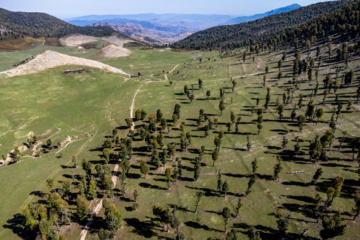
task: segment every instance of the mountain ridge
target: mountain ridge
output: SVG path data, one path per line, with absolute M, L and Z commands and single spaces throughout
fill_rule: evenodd
M 227 48 L 226 46 L 233 48 L 243 46 L 244 42 L 248 45 L 255 42 L 260 42 L 276 33 L 276 32 L 280 34 L 282 30 L 292 27 L 295 27 L 327 12 L 332 11 L 343 5 L 343 2 L 335 1 L 331 1 L 327 2 L 321 2 L 287 12 L 273 15 L 253 21 L 232 25 L 217 26 L 201 31 L 197 32 L 182 40 L 171 45 L 174 48 L 199 49 L 214 49 Z
M 81 27 L 70 24 L 62 20 L 51 15 L 45 13 L 29 12 L 15 12 L 9 11 L 3 8 L 0 8 L 0 27 L 9 30 L 6 32 L 12 32 L 12 35 L 0 33 L 0 38 L 2 39 L 11 37 L 18 38 L 24 36 L 29 36 L 34 38 L 45 37 L 61 37 L 70 34 L 75 34 L 75 33 L 94 36 L 100 37 L 104 36 L 108 36 L 114 34 L 121 34 L 114 31 L 114 30 L 108 27 Z
M 227 22 L 226 24 L 238 24 L 244 22 L 252 21 L 265 17 L 286 12 L 298 9 L 298 8 L 302 7 L 301 5 L 297 4 L 293 4 L 291 5 L 290 5 L 272 10 L 269 11 L 264 13 L 261 13 L 249 16 L 241 16 L 233 19 Z

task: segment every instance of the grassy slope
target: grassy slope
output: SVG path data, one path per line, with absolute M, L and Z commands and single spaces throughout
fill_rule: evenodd
M 357 179 L 355 172 L 357 165 L 349 160 L 352 154 L 342 151 L 341 157 L 344 161 L 336 161 L 340 156 L 336 151 L 331 153 L 332 161 L 328 163 L 311 164 L 299 159 L 295 161 L 284 161 L 284 168 L 277 182 L 265 180 L 273 174 L 273 168 L 276 163 L 275 156 L 279 152 L 284 131 L 290 129 L 288 146 L 291 151 L 295 143 L 291 141 L 299 134 L 298 127 L 288 122 L 292 104 L 286 107 L 284 122 L 279 123 L 273 105 L 264 115 L 262 134 L 257 136 L 256 124 L 251 124 L 257 115 L 252 116 L 249 107 L 255 104 L 254 98 L 259 96 L 263 105 L 266 91 L 262 86 L 262 76 L 252 76 L 239 80 L 240 75 L 261 72 L 251 60 L 247 60 L 245 68 L 238 59 L 230 58 L 220 60 L 216 53 L 174 53 L 169 51 L 149 50 L 145 51 L 134 51 L 130 57 L 113 60 L 101 60 L 106 63 L 132 73 L 140 72 L 147 78 L 171 69 L 177 64 L 182 63 L 168 78 L 176 83 L 172 86 L 165 82 L 150 82 L 134 80 L 123 82 L 122 77 L 93 71 L 88 74 L 61 76 L 62 67 L 33 75 L 1 80 L 6 93 L 0 96 L 0 104 L 6 107 L 2 114 L 1 132 L 12 131 L 1 137 L 1 149 L 10 150 L 14 144 L 24 143 L 28 131 L 33 131 L 39 135 L 49 129 L 61 128 L 60 132 L 52 138 L 62 141 L 69 135 L 75 135 L 84 139 L 67 146 L 61 159 L 56 159 L 53 151 L 42 159 L 24 158 L 21 163 L 0 168 L 0 182 L 8 182 L 11 178 L 11 184 L 0 185 L 0 192 L 5 192 L 8 197 L 0 202 L 0 222 L 4 222 L 20 210 L 31 191 L 47 191 L 43 181 L 56 171 L 55 179 L 60 180 L 71 175 L 71 168 L 60 168 L 60 164 L 66 164 L 71 158 L 90 139 L 78 156 L 79 159 L 98 160 L 98 152 L 88 152 L 93 148 L 99 147 L 104 136 L 108 135 L 113 127 L 125 124 L 123 119 L 128 116 L 132 97 L 136 90 L 140 89 L 135 102 L 135 109 L 143 108 L 149 113 L 155 113 L 159 107 L 166 118 L 170 119 L 175 103 L 182 103 L 181 120 L 186 122 L 186 132 L 191 131 L 193 140 L 189 153 L 177 153 L 183 160 L 185 180 L 172 185 L 171 191 L 167 193 L 162 170 L 154 172 L 145 180 L 138 175 L 128 181 L 126 197 L 132 199 L 131 192 L 136 188 L 140 194 L 139 209 L 135 212 L 124 210 L 133 203 L 115 199 L 122 214 L 124 228 L 118 234 L 127 239 L 136 239 L 141 237 L 174 236 L 160 231 L 161 226 L 154 228 L 149 225 L 153 204 L 176 204 L 181 207 L 178 211 L 179 218 L 183 224 L 180 228 L 186 236 L 201 240 L 211 236 L 223 237 L 223 219 L 217 212 L 225 206 L 234 208 L 238 197 L 245 192 L 251 168 L 251 162 L 255 157 L 260 161 L 258 170 L 260 177 L 249 196 L 243 199 L 243 206 L 238 219 L 232 219 L 230 225 L 239 230 L 239 238 L 245 238 L 246 226 L 253 225 L 262 232 L 263 239 L 276 231 L 276 219 L 272 214 L 278 205 L 292 211 L 289 232 L 299 234 L 308 227 L 310 236 L 317 236 L 322 225 L 317 225 L 303 206 L 309 203 L 318 190 L 324 198 L 326 189 L 331 183 L 332 179 L 340 174 L 347 178 L 342 196 L 334 201 L 333 208 L 350 213 L 354 203 L 350 196 L 350 182 Z M 226 134 L 216 167 L 212 168 L 211 152 L 216 131 L 207 138 L 194 126 L 200 107 L 208 114 L 214 114 L 220 121 L 219 129 L 226 130 L 224 123 L 229 122 L 231 109 L 242 116 L 241 134 Z M 230 192 L 225 200 L 216 196 L 216 175 L 202 175 L 197 182 L 190 181 L 193 177 L 191 159 L 197 156 L 195 149 L 203 145 L 207 148 L 202 173 L 211 173 L 221 168 L 224 178 L 230 183 Z M 229 65 L 231 74 L 238 84 L 233 95 L 228 88 L 225 99 L 226 107 L 223 116 L 219 116 L 218 99 L 204 100 L 206 90 L 211 90 L 213 98 L 219 98 L 218 86 L 231 87 L 228 77 Z M 350 136 L 357 136 L 359 132 L 357 121 L 358 115 L 358 110 L 341 115 L 336 136 L 341 136 L 341 131 L 347 129 Z M 331 105 L 326 104 L 326 113 L 319 124 L 308 123 L 301 135 L 302 140 L 312 139 L 316 130 L 322 135 L 328 127 Z M 272 102 L 283 93 L 291 79 L 291 57 L 283 65 L 285 78 L 279 82 L 279 88 L 274 87 L 275 80 L 268 81 L 268 85 L 272 85 Z M 267 79 L 275 78 L 277 74 L 276 64 L 281 57 L 281 52 L 258 55 L 261 70 L 268 64 L 272 70 Z M 191 105 L 182 93 L 184 84 L 196 84 L 198 78 L 204 79 L 204 88 L 194 92 L 196 100 Z M 344 215 L 345 222 L 349 227 L 345 235 L 338 239 L 354 239 L 358 237 L 356 229 L 359 223 L 348 220 L 352 217 Z M 201 203 L 198 216 L 193 214 L 196 188 L 201 188 L 207 192 Z M 324 173 L 317 186 L 306 186 L 317 167 L 323 167 Z M 137 161 L 148 157 L 134 154 L 131 173 L 140 174 Z M 0 228 L 0 239 L 13 239 L 15 235 L 8 229 Z M 78 239 L 79 228 L 66 233 L 68 239 Z M 252 152 L 246 152 L 246 134 L 250 134 Z M 339 89 L 342 100 L 346 101 L 348 92 L 355 89 Z M 303 95 L 309 94 L 314 85 L 308 88 L 305 82 L 301 87 Z M 19 132 L 18 128 L 36 116 L 40 116 Z M 329 66 L 324 66 L 319 79 L 321 83 Z M 302 174 L 284 174 L 295 170 L 307 170 Z M 179 131 L 171 130 L 170 137 L 179 137 Z M 173 141 L 178 142 L 179 138 L 165 138 L 165 143 Z M 307 150 L 308 142 L 301 142 L 302 151 Z M 315 102 L 322 102 L 321 88 Z M 89 239 L 96 239 L 96 232 L 89 235 Z M 143 142 L 135 142 L 134 147 L 143 145 Z M 27 176 L 28 181 L 24 182 L 22 177 L 13 176 Z M 71 52 L 66 48 L 58 49 L 63 52 Z M 212 58 L 209 62 L 206 57 L 216 57 L 216 63 Z M 203 56 L 203 63 L 195 59 Z M 289 198 L 278 198 L 284 194 Z M 81 173 L 80 167 L 74 173 Z M 294 102 L 298 101 L 296 92 Z M 328 100 L 334 96 L 329 93 Z M 352 67 L 358 66 L 357 60 Z M 158 79 L 165 79 L 161 74 Z M 57 87 L 61 89 L 48 91 Z M 335 66 L 330 67 L 333 73 Z M 33 94 L 27 93 L 30 88 Z M 229 103 L 233 96 L 233 104 Z M 196 222 L 197 217 L 202 220 Z

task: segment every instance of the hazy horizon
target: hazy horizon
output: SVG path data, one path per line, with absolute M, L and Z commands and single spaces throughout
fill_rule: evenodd
M 244 1 L 225 0 L 221 1 L 209 0 L 204 4 L 201 0 L 196 1 L 192 0 L 173 1 L 157 0 L 150 1 L 144 0 L 138 0 L 134 2 L 126 1 L 104 0 L 100 2 L 93 0 L 65 0 L 54 2 L 46 0 L 36 0 L 32 1 L 24 0 L 17 0 L 7 1 L 1 0 L 1 7 L 11 11 L 34 12 L 43 12 L 57 17 L 61 19 L 66 19 L 83 16 L 92 15 L 113 15 L 136 14 L 147 14 L 151 13 L 158 14 L 208 14 L 221 15 L 244 16 L 248 16 L 273 10 L 279 8 L 294 4 L 305 6 L 319 2 L 326 2 L 319 0 L 300 0 L 284 1 L 276 0 L 272 1 L 264 0 L 258 0 L 254 2 Z

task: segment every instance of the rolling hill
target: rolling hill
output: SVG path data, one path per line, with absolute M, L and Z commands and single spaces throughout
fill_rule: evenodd
M 1 8 L 0 11 L 0 27 L 5 31 L 0 31 L 1 35 L 1 39 L 12 37 L 17 38 L 23 36 L 29 36 L 34 38 L 43 37 L 59 37 L 75 33 L 94 36 L 100 37 L 105 36 L 112 35 L 115 31 L 108 27 L 81 27 L 70 24 L 64 21 L 50 15 L 43 13 L 12 12 Z

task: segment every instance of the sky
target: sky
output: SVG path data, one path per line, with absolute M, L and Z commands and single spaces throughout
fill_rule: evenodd
M 11 0 L 0 0 L 0 8 L 4 8 L 11 11 L 36 12 L 42 12 L 47 13 L 62 19 L 90 15 L 123 14 L 154 13 L 169 13 L 198 14 L 219 14 L 239 16 L 247 16 L 264 12 L 296 3 L 302 6 L 324 1 L 318 0 L 231 0 L 99 0 Z

